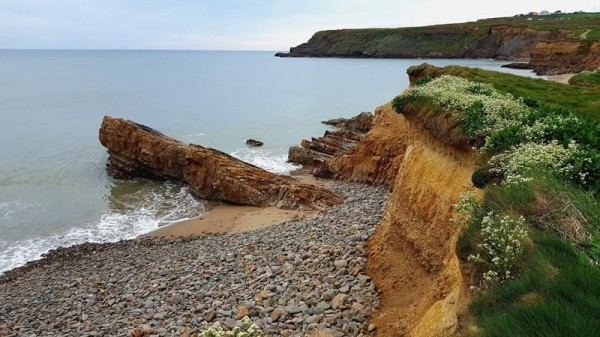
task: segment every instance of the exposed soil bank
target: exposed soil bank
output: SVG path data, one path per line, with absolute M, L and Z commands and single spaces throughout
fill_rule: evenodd
M 357 181 L 387 184 L 392 190 L 383 219 L 375 234 L 369 241 L 367 271 L 375 282 L 381 294 L 382 308 L 376 312 L 372 321 L 377 327 L 377 336 L 435 336 L 453 332 L 457 328 L 459 314 L 464 304 L 466 295 L 458 259 L 454 251 L 459 230 L 449 222 L 453 206 L 466 185 L 470 185 L 470 178 L 476 161 L 470 151 L 449 146 L 433 136 L 416 120 L 397 113 L 388 104 L 377 109 L 373 128 L 351 153 L 337 157 L 330 161 L 327 168 L 339 177 Z

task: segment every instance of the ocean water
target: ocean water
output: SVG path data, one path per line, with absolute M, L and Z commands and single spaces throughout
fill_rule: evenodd
M 205 211 L 203 201 L 192 198 L 185 187 L 170 183 L 140 180 L 120 181 L 109 178 L 105 171 L 107 155 L 98 140 L 98 129 L 104 115 L 127 118 L 154 128 L 178 140 L 216 148 L 276 173 L 287 174 L 296 167 L 286 162 L 288 148 L 299 143 L 301 139 L 322 134 L 326 128 L 320 121 L 332 118 L 353 116 L 362 111 L 371 111 L 400 93 L 408 84 L 406 67 L 424 62 L 440 65 L 457 64 L 511 72 L 531 77 L 527 71 L 499 68 L 505 63 L 487 60 L 433 60 L 274 58 L 272 52 L 153 51 L 34 51 L 0 50 L 0 273 L 41 257 L 49 249 L 86 242 L 104 242 L 132 238 L 175 221 L 200 215 Z M 257 138 L 266 144 L 261 148 L 246 148 L 246 138 Z

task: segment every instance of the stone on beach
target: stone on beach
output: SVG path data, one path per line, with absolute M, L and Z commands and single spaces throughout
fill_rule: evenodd
M 311 218 L 294 220 L 255 231 L 198 237 L 187 237 L 169 240 L 144 238 L 113 243 L 90 243 L 53 251 L 46 257 L 0 276 L 0 331 L 10 336 L 70 336 L 81 335 L 132 336 L 141 332 L 144 336 L 179 336 L 191 331 L 201 331 L 216 322 L 229 327 L 238 326 L 240 316 L 246 314 L 269 336 L 301 336 L 310 329 L 329 330 L 336 336 L 368 336 L 368 320 L 373 310 L 380 306 L 378 294 L 373 283 L 363 272 L 366 261 L 365 241 L 374 231 L 382 216 L 388 194 L 385 188 L 358 184 L 334 183 L 332 187 L 336 192 L 352 197 L 345 202 Z M 347 261 L 345 268 L 336 268 L 335 261 Z M 360 235 L 363 240 L 347 240 L 352 235 Z M 352 274 L 350 267 L 360 271 Z

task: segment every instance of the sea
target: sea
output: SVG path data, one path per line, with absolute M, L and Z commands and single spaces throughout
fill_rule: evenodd
M 320 135 L 328 128 L 321 121 L 333 118 L 353 116 L 363 111 L 371 111 L 390 100 L 408 86 L 407 67 L 425 62 L 440 66 L 453 64 L 508 72 L 526 76 L 536 76 L 527 71 L 501 68 L 505 62 L 485 60 L 301 58 L 276 58 L 273 52 L 200 51 L 74 50 L 0 50 L 0 273 L 40 258 L 51 249 L 89 242 L 110 242 L 133 238 L 174 222 L 198 216 L 205 212 L 205 202 L 192 197 L 184 185 L 138 179 L 123 181 L 110 178 L 105 171 L 107 153 L 98 140 L 98 130 L 104 115 L 126 118 L 151 127 L 180 141 L 215 148 L 275 173 L 287 174 L 298 167 L 286 162 L 288 148 L 298 144 L 304 138 Z M 265 142 L 262 148 L 249 148 L 244 143 L 249 137 Z

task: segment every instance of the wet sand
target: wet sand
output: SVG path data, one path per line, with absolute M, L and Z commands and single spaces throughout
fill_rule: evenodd
M 265 207 L 243 206 L 223 204 L 219 204 L 206 213 L 199 217 L 174 223 L 170 225 L 159 228 L 141 237 L 169 237 L 196 236 L 232 232 L 240 232 L 253 230 L 266 227 L 287 221 L 299 219 L 316 215 L 319 212 L 313 211 L 307 211 L 285 210 L 274 207 Z M 290 174 L 300 182 L 322 186 L 326 185 L 327 181 L 313 177 L 308 169 L 299 169 Z

